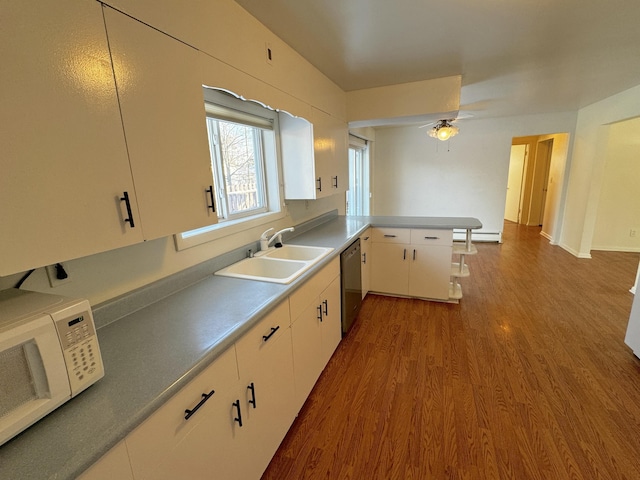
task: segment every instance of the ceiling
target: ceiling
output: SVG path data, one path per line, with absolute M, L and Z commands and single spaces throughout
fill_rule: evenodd
M 636 85 L 640 84 L 640 0 L 453 0 L 436 2 L 427 0 L 335 0 L 320 1 L 281 0 L 235 0 L 243 7 L 338 85 L 347 91 L 462 74 L 461 111 L 477 117 L 491 117 L 569 111 L 573 111 Z

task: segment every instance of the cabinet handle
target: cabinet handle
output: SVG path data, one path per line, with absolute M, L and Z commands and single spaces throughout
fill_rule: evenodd
M 321 323 L 323 320 L 323 316 L 322 305 L 318 305 L 317 307 L 318 313 L 317 319 L 320 320 Z
M 326 299 L 322 302 L 324 305 L 324 315 L 327 316 L 328 316 L 328 300 Z
M 214 214 L 216 212 L 215 207 L 215 202 L 214 198 L 213 185 L 211 185 L 204 191 L 209 194 L 211 202 L 211 205 L 207 204 L 207 209 L 211 209 Z
M 414 248 L 413 253 L 413 259 L 415 262 L 416 258 L 416 251 Z
M 322 190 L 322 184 L 321 177 L 318 177 L 317 181 L 318 185 L 317 190 L 321 192 Z
M 366 252 L 362 254 L 363 258 L 363 259 L 362 263 L 365 264 L 366 264 Z
M 275 333 L 280 327 L 279 325 L 275 327 L 271 327 L 271 332 L 267 335 L 263 335 L 263 337 L 262 337 L 264 342 L 268 341 Z
M 338 188 L 338 176 L 334 176 L 336 177 L 332 177 L 332 180 L 335 180 L 335 183 L 333 185 L 334 188 Z
M 185 420 L 188 420 L 206 401 L 215 393 L 212 389 L 209 394 L 204 393 L 203 392 L 201 401 L 192 409 L 191 410 L 187 409 L 185 411 Z
M 123 195 L 120 199 L 121 202 L 124 201 L 126 207 L 128 218 L 126 218 L 122 221 L 129 223 L 131 228 L 135 227 L 134 221 L 132 213 L 130 199 L 127 191 L 124 191 Z
M 239 399 L 232 403 L 232 405 L 237 408 L 237 417 L 234 417 L 233 421 L 238 422 L 239 427 L 242 427 L 242 418 L 241 413 L 240 400 Z
M 441 237 L 435 236 L 425 236 L 424 239 L 429 240 L 437 240 Z
M 384 234 L 384 237 L 387 238 L 396 238 L 397 236 L 393 234 Z
M 403 251 L 403 260 L 406 260 L 406 247 Z
M 253 381 L 248 387 L 247 385 L 247 389 L 251 391 L 252 395 L 252 399 L 247 402 L 252 405 L 255 410 L 256 406 L 255 387 Z
M 364 241 L 370 240 L 368 239 L 371 237 L 368 236 L 366 237 L 364 237 Z

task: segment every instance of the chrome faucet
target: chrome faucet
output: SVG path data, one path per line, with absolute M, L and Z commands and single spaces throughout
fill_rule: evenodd
M 271 244 L 275 242 L 277 247 L 282 245 L 282 234 L 286 232 L 293 232 L 295 227 L 289 227 L 281 230 L 275 233 L 269 238 L 268 236 L 270 232 L 274 230 L 274 228 L 270 228 L 261 234 L 260 239 L 260 250 L 263 251 L 268 249 Z

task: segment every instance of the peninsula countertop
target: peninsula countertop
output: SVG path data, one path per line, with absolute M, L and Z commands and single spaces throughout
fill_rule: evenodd
M 356 217 L 332 216 L 327 220 L 286 241 L 291 244 L 331 247 L 335 250 L 311 270 L 287 285 L 215 276 L 212 271 L 200 280 L 98 329 L 98 337 L 105 367 L 105 377 L 77 397 L 72 399 L 0 448 L 0 477 L 4 479 L 74 479 L 122 439 L 236 341 L 264 316 L 336 256 L 370 226 L 449 229 L 477 229 L 483 227 L 479 219 L 463 217 Z

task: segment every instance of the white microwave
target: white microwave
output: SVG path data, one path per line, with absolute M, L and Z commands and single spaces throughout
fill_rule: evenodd
M 91 309 L 88 300 L 66 298 L 61 296 L 14 289 L 0 291 L 0 446 L 4 443 L 91 385 L 104 376 L 104 370 Z

